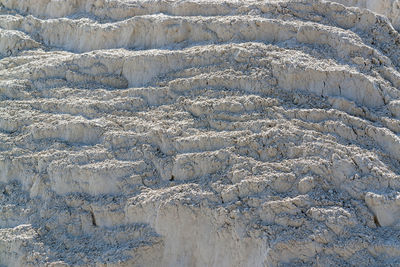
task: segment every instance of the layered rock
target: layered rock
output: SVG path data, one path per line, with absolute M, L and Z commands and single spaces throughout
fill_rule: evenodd
M 381 6 L 372 8 L 369 2 L 343 3 L 370 9 L 360 9 L 326 1 L 162 1 L 0 0 L 0 240 L 0 265 L 11 266 L 284 266 L 337 265 L 378 266 L 396 264 L 400 259 L 399 227 L 400 215 L 399 193 L 400 185 L 400 37 L 396 29 L 394 1 L 391 9 Z

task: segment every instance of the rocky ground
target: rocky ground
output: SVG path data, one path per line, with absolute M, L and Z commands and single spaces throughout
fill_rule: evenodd
M 192 0 L 0 0 L 0 266 L 395 266 L 400 264 L 400 74 L 400 3 L 396 0 L 374 1 L 339 0 L 335 2 L 319 0 L 274 1 Z

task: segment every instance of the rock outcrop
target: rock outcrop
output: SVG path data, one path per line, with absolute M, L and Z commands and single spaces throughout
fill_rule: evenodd
M 399 2 L 394 0 L 370 1 L 276 0 L 272 1 L 194 0 L 170 1 L 131 0 L 0 0 L 0 266 L 343 266 L 385 266 L 398 264 L 400 257 L 400 68 Z

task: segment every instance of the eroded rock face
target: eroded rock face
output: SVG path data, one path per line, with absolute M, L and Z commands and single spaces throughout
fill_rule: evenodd
M 337 2 L 349 7 L 354 7 L 365 8 L 382 15 L 386 16 L 391 22 L 396 29 L 400 29 L 400 0 L 382 0 L 378 1 L 372 0 L 334 0 L 334 2 Z
M 400 36 L 397 30 L 397 1 L 382 1 L 382 5 L 373 5 L 378 1 L 206 1 L 194 0 L 172 1 L 70 0 L 0 0 L 0 266 L 371 266 L 396 265 L 400 260 L 400 90 Z

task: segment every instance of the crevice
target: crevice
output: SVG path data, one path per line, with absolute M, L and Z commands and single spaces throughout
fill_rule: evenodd
M 97 227 L 97 225 L 95 217 L 93 211 L 90 211 L 91 218 L 92 226 Z

